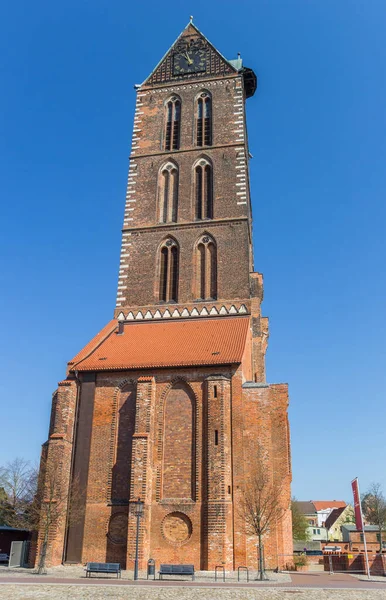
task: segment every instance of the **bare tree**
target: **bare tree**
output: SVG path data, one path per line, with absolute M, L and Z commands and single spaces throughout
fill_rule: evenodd
M 30 462 L 20 458 L 15 458 L 14 460 L 7 463 L 4 467 L 0 467 L 0 489 L 2 489 L 0 496 L 0 510 L 2 514 L 2 519 L 5 524 L 12 527 L 30 529 L 32 525 L 29 519 L 29 509 L 33 501 L 37 486 L 37 469 L 30 464 Z
M 243 496 L 241 502 L 241 513 L 244 520 L 247 533 L 257 536 L 259 549 L 259 577 L 262 581 L 264 577 L 264 566 L 263 543 L 264 536 L 269 532 L 271 528 L 276 526 L 283 517 L 286 509 L 283 505 L 282 495 L 283 485 L 275 480 L 268 467 L 268 458 L 261 445 L 258 443 L 254 456 L 251 457 L 251 468 L 246 479 Z
M 382 533 L 386 528 L 386 499 L 382 491 L 381 485 L 378 483 L 372 483 L 367 491 L 362 498 L 362 508 L 365 518 L 368 522 L 370 524 L 378 526 L 379 532 L 380 551 L 382 552 Z
M 42 461 L 38 489 L 30 510 L 30 517 L 35 529 L 39 531 L 40 547 L 40 553 L 38 565 L 38 574 L 45 572 L 45 565 L 50 542 L 55 537 L 55 533 L 58 527 L 63 526 L 68 522 L 73 526 L 77 524 L 81 518 L 83 514 L 81 503 L 81 496 L 77 480 L 69 487 L 67 481 L 63 476 L 62 471 L 54 462 L 48 462 Z

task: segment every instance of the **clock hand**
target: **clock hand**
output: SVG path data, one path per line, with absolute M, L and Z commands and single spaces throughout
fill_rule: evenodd
M 187 52 L 185 52 L 185 54 L 188 64 L 192 64 L 193 62 L 189 56 Z

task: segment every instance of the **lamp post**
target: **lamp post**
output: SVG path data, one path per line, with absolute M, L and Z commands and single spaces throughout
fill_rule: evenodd
M 139 537 L 140 519 L 143 515 L 144 503 L 139 497 L 137 501 L 132 502 L 133 509 L 133 513 L 136 517 L 136 544 L 135 555 L 134 576 L 134 580 L 138 580 L 138 564 L 139 542 Z

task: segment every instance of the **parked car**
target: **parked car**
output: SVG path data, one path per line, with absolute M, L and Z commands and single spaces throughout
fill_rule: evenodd
M 9 555 L 5 553 L 0 553 L 0 563 L 7 563 L 8 565 L 9 559 Z

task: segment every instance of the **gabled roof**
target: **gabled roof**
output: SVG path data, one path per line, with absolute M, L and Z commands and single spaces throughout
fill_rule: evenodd
M 123 323 L 123 333 L 119 333 L 118 321 L 113 319 L 69 364 L 70 371 L 97 371 L 175 367 L 181 366 L 233 364 L 241 363 L 249 327 L 249 317 L 238 316 L 179 321 L 142 322 L 138 323 Z
M 141 87 L 149 83 L 152 77 L 166 60 L 171 53 L 176 44 L 184 37 L 190 34 L 193 35 L 193 34 L 198 35 L 206 42 L 212 51 L 216 53 L 227 66 L 229 68 L 229 72 L 237 73 L 239 69 L 239 63 L 233 64 L 237 61 L 228 61 L 196 26 L 191 20 L 184 29 L 170 47 L 149 75 L 145 80 L 139 87 Z
M 346 502 L 333 500 L 333 501 L 329 500 L 327 501 L 311 501 L 315 507 L 316 511 L 326 510 L 327 509 L 342 508 L 346 507 Z
M 316 511 L 314 505 L 309 501 L 296 501 L 296 505 L 297 505 L 300 512 L 304 515 L 311 515 L 316 513 Z
M 336 508 L 332 510 L 332 511 L 326 520 L 325 525 L 327 529 L 331 528 L 333 525 L 345 510 L 348 507 L 339 507 L 341 508 Z

